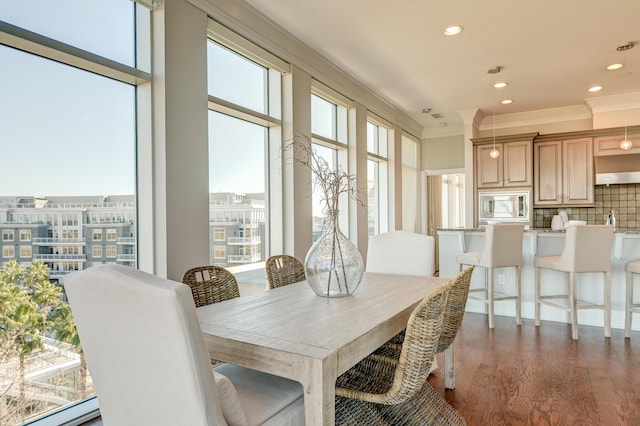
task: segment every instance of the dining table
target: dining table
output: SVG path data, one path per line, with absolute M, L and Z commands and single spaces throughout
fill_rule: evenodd
M 337 377 L 346 371 L 405 328 L 411 312 L 421 300 L 449 282 L 447 278 L 371 273 L 364 273 L 363 280 L 351 296 L 328 298 L 316 295 L 305 281 L 197 308 L 197 313 L 207 348 L 212 358 L 298 381 L 303 388 L 306 425 L 335 425 L 335 386 Z

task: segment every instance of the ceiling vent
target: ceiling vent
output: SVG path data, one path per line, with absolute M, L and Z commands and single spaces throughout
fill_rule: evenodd
M 433 119 L 439 119 L 444 118 L 444 115 L 440 113 L 433 113 L 431 114 L 430 114 Z

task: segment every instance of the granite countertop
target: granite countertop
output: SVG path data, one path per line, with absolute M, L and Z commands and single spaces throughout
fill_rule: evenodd
M 484 228 L 464 228 L 461 227 L 457 228 L 434 228 L 435 231 L 454 231 L 477 232 L 484 232 Z M 565 232 L 565 230 L 553 230 L 549 228 L 530 228 L 525 230 L 525 232 L 534 233 L 554 233 L 561 234 Z M 626 229 L 615 229 L 614 233 L 619 234 L 627 234 L 631 235 L 636 234 L 640 234 L 640 229 L 636 228 L 630 228 Z

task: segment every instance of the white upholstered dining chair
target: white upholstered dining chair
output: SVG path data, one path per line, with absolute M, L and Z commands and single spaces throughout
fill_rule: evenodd
M 384 233 L 370 236 L 368 242 L 368 247 L 366 265 L 366 272 L 421 276 L 433 276 L 435 267 L 435 237 L 402 230 L 395 230 Z M 401 344 L 404 338 L 404 331 L 393 337 L 392 341 Z M 431 366 L 430 373 L 439 367 L 435 358 Z
M 261 425 L 304 424 L 304 411 L 302 386 L 297 382 L 229 364 L 223 364 L 212 369 L 201 331 L 190 289 L 187 285 L 157 277 L 122 265 L 106 264 L 68 275 L 63 279 L 98 399 L 104 425 Z
M 369 237 L 366 266 L 366 271 L 376 273 L 387 273 L 422 276 L 433 276 L 434 272 L 435 252 L 435 237 L 401 230 L 396 230 Z

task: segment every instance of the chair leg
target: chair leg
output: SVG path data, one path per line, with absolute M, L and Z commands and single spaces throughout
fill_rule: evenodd
M 520 265 L 515 267 L 516 291 L 516 301 L 515 299 L 516 307 L 515 305 L 516 313 L 516 325 L 522 325 L 521 316 L 521 269 Z
M 604 273 L 604 310 L 604 337 L 610 338 L 611 332 L 611 272 L 609 271 Z
M 493 268 L 486 268 L 487 283 L 486 281 L 487 287 L 487 300 L 488 312 L 489 328 L 492 329 L 494 328 L 494 277 L 493 278 L 494 272 Z
M 540 326 L 540 271 L 538 267 L 534 267 L 534 276 L 535 298 L 535 326 Z
M 625 323 L 625 338 L 630 338 L 633 312 L 632 313 L 633 301 L 633 276 L 631 272 L 626 272 L 626 300 Z
M 455 354 L 454 349 L 455 341 L 453 341 L 444 352 L 445 364 L 445 389 L 454 389 L 455 387 L 454 362 L 455 360 Z
M 572 339 L 578 340 L 578 330 L 577 307 L 577 280 L 575 272 L 569 272 L 569 293 L 570 309 L 571 323 Z

